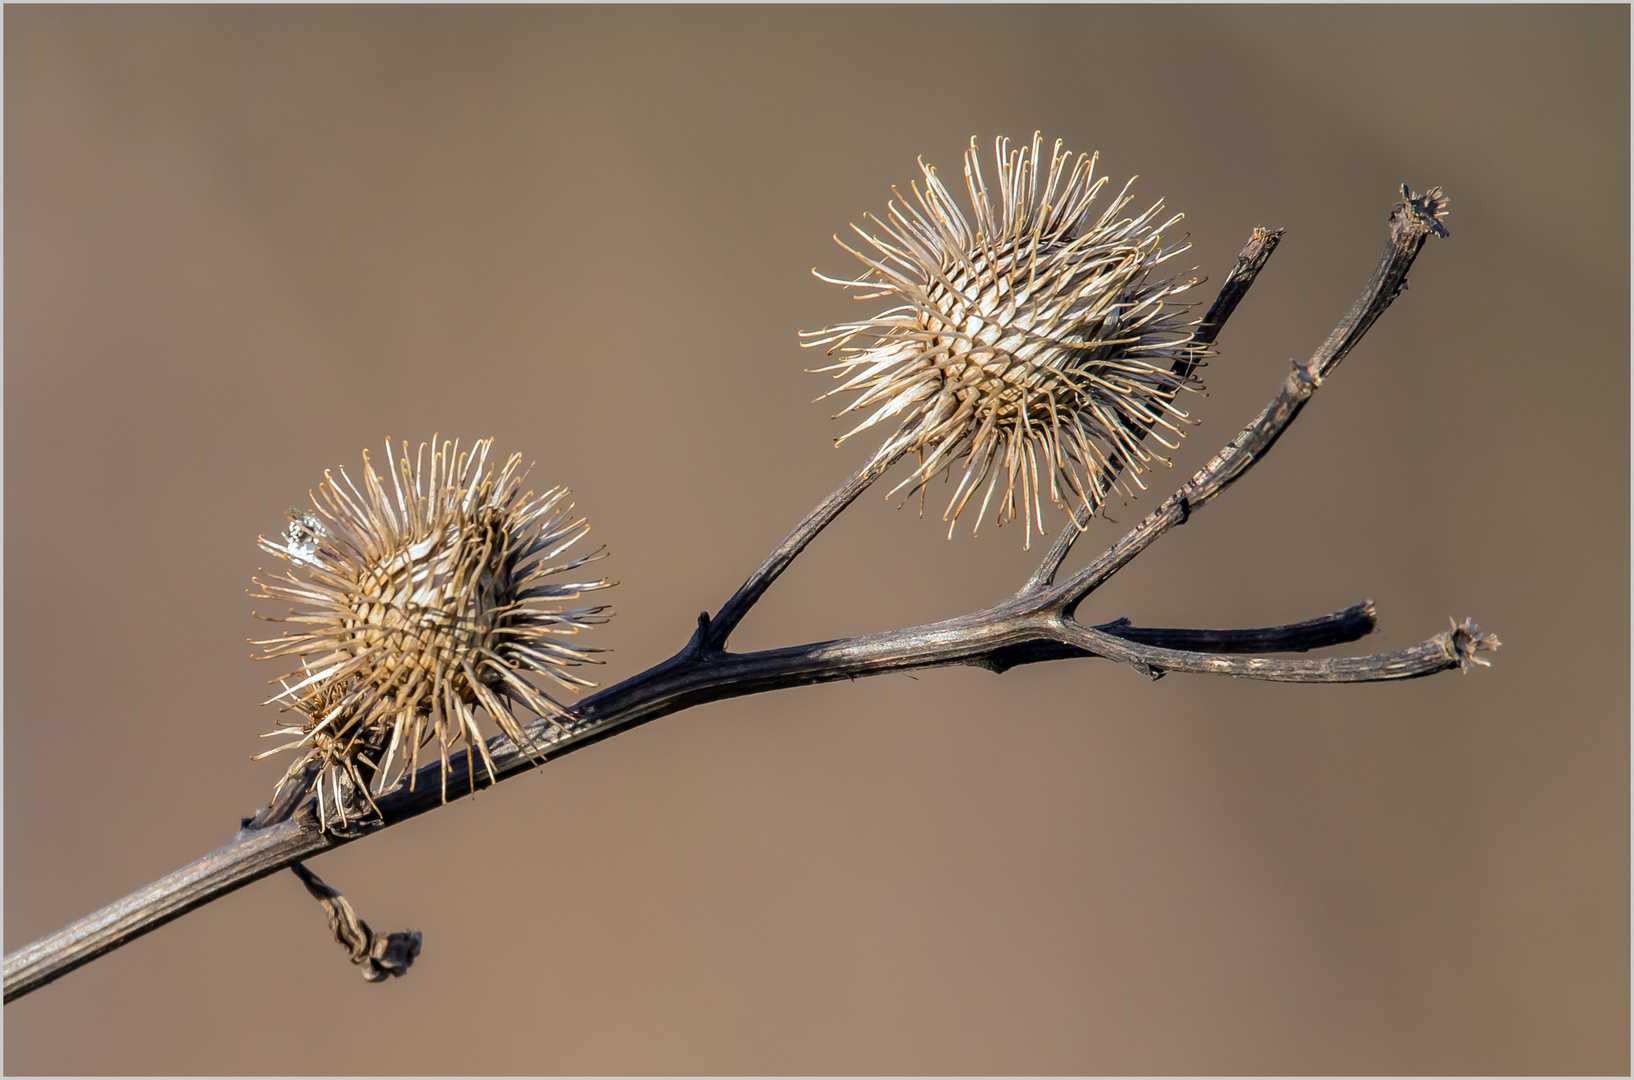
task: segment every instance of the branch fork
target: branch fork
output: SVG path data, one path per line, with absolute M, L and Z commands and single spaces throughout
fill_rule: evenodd
M 901 453 L 872 458 L 800 522 L 713 617 L 703 612 L 686 646 L 665 662 L 578 702 L 565 721 L 539 719 L 524 727 L 524 745 L 498 735 L 485 746 L 498 781 L 657 718 L 708 702 L 792 686 L 949 665 L 969 665 L 1000 673 L 1021 664 L 1095 656 L 1127 664 L 1154 679 L 1174 671 L 1286 682 L 1371 682 L 1411 678 L 1489 664 L 1482 655 L 1500 644 L 1468 620 L 1404 650 L 1358 657 L 1278 657 L 1358 640 L 1376 629 L 1376 613 L 1371 600 L 1300 623 L 1253 629 L 1211 630 L 1138 627 L 1125 619 L 1089 626 L 1075 617 L 1084 601 L 1161 536 L 1182 524 L 1263 458 L 1365 332 L 1406 286 L 1407 272 L 1428 237 L 1449 235 L 1442 220 L 1448 202 L 1438 187 L 1420 195 L 1403 186 L 1380 262 L 1351 310 L 1307 362 L 1296 364 L 1268 405 L 1201 469 L 1102 554 L 1058 584 L 1056 578 L 1089 520 L 1076 512 L 1018 593 L 980 611 L 925 626 L 751 653 L 728 652 L 729 637 L 763 594 L 824 528 L 900 460 Z M 377 799 L 379 816 L 338 831 L 322 827 L 304 785 L 291 783 L 222 847 L 162 880 L 5 958 L 5 998 L 8 1002 L 205 903 L 289 866 L 328 910 L 334 935 L 371 980 L 403 974 L 419 949 L 419 934 L 373 935 L 341 896 L 301 866 L 302 861 L 444 805 L 439 763 L 433 763 L 412 787 L 402 785 Z M 1175 363 L 1175 375 L 1186 376 L 1221 330 L 1279 243 L 1282 232 L 1256 228 L 1194 335 L 1195 348 Z M 458 798 L 471 790 L 474 775 L 453 757 L 445 797 Z M 1129 421 L 1137 440 L 1148 432 Z

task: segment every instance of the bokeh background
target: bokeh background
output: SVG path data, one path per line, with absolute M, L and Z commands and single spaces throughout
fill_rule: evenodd
M 1471 614 L 1504 639 L 1493 669 L 1387 686 L 1320 688 L 1172 677 L 1155 684 L 1104 661 L 889 677 L 714 704 L 655 723 L 313 863 L 377 927 L 423 930 L 426 950 L 406 980 L 365 985 L 293 875 L 279 874 L 214 903 L 4 1009 L 9 1073 L 1627 1072 L 1629 1065 L 1629 10 L 1624 8 L 124 8 L 12 6 L 5 11 L 5 949 L 17 949 L 219 845 L 268 795 L 282 765 L 252 762 L 271 666 L 249 661 L 255 544 L 323 475 L 385 439 L 492 436 L 574 490 L 618 579 L 606 682 L 664 659 L 869 446 L 846 444 L 794 334 L 849 317 L 855 304 L 808 271 L 851 272 L 830 238 L 916 176 L 917 154 L 954 176 L 969 136 L 1059 137 L 1186 215 L 1207 300 L 1254 225 L 1288 228 L 1284 244 L 1224 335 L 1197 430 L 1157 486 L 1170 491 L 1252 415 L 1349 306 L 1380 252 L 1397 184 L 1447 187 L 1453 238 L 1428 245 L 1404 294 L 1260 468 L 1100 592 L 1085 614 L 1157 625 L 1244 626 L 1302 619 L 1372 596 L 1383 619 L 1371 649 L 1401 648 Z M 766 647 L 931 621 L 1007 596 L 1034 564 L 1017 527 L 955 537 L 871 495 L 840 520 L 759 605 L 734 644 Z M 1079 562 L 1150 508 L 1151 498 L 1113 508 L 1076 555 Z

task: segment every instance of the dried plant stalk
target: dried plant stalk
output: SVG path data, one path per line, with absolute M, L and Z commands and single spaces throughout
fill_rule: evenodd
M 703 703 L 792 686 L 959 663 L 1001 672 L 1021 664 L 1096 656 L 1124 662 L 1155 678 L 1173 670 L 1295 682 L 1369 682 L 1420 677 L 1484 664 L 1499 642 L 1468 620 L 1406 649 L 1363 657 L 1294 659 L 1240 654 L 1295 652 L 1357 640 L 1374 630 L 1377 618 L 1371 601 L 1303 623 L 1246 630 L 1145 629 L 1120 620 L 1089 627 L 1076 619 L 1077 608 L 1110 577 L 1258 463 L 1402 288 L 1407 274 L 1428 236 L 1445 236 L 1446 197 L 1435 187 L 1421 196 L 1403 187 L 1384 254 L 1354 307 L 1307 363 L 1296 365 L 1270 403 L 1191 479 L 1089 566 L 1056 585 L 1055 576 L 1079 529 L 1067 529 L 1016 595 L 981 610 L 943 622 L 859 637 L 744 654 L 725 650 L 732 629 L 794 558 L 901 454 L 874 458 L 804 518 L 712 619 L 704 612 L 690 640 L 674 657 L 555 714 L 546 709 L 534 721 L 418 770 L 419 783 L 398 784 L 373 796 L 378 817 L 342 831 L 327 827 L 317 801 L 289 783 L 224 846 L 163 880 L 5 958 L 5 1000 L 14 999 L 202 904 L 294 863 L 436 808 L 476 785 L 473 757 L 480 754 L 488 777 L 502 779 L 660 717 Z M 347 665 L 400 626 L 339 615 L 345 585 L 316 595 L 336 627 L 365 626 L 355 652 L 339 645 L 339 630 L 304 643 L 313 651 L 329 650 L 312 670 L 325 673 L 290 691 L 305 694 L 331 680 L 364 678 L 365 667 Z M 1196 335 L 1211 343 L 1263 266 L 1279 235 L 1257 229 Z M 372 705 L 377 731 L 399 730 L 400 705 Z M 381 703 L 402 684 L 388 675 L 372 684 Z M 343 911 L 338 935 L 352 952 L 360 935 L 349 933 Z M 358 506 L 374 508 L 383 497 L 358 495 Z M 323 763 L 312 758 L 303 777 Z

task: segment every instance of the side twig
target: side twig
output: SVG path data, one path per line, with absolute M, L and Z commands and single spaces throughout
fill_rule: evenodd
M 293 862 L 290 867 L 312 896 L 318 900 L 328 916 L 331 932 L 339 944 L 347 950 L 352 964 L 361 966 L 364 980 L 374 982 L 405 975 L 420 951 L 423 936 L 417 931 L 394 932 L 379 938 L 365 922 L 359 918 L 345 897 L 320 879 L 300 862 Z
M 1200 630 L 1135 627 L 1124 618 L 1094 628 L 1099 631 L 1137 644 L 1204 653 L 1258 653 L 1303 652 L 1358 640 L 1376 630 L 1376 610 L 1372 601 L 1368 600 L 1335 613 L 1298 623 L 1250 630 Z
M 1299 414 L 1304 405 L 1382 313 L 1406 287 L 1406 274 L 1429 236 L 1448 236 L 1440 217 L 1445 211 L 1446 199 L 1438 186 L 1420 197 L 1402 185 L 1403 200 L 1392 213 L 1390 239 L 1380 263 L 1352 309 L 1306 364 L 1295 366 L 1275 399 L 1226 447 L 1177 492 L 1089 566 L 1050 593 L 1064 601 L 1069 614 L 1085 598 L 1169 529 L 1184 523 L 1195 509 L 1212 499 L 1260 460 Z

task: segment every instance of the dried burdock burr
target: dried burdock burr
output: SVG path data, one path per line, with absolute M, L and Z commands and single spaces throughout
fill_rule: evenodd
M 377 474 L 365 450 L 361 486 L 343 470 L 327 476 L 312 498 L 315 513 L 294 509 L 282 540 L 260 539 L 261 548 L 291 564 L 284 572 L 255 579 L 259 596 L 298 605 L 274 621 L 300 627 L 263 642 L 261 659 L 294 656 L 300 660 L 273 699 L 300 719 L 268 734 L 296 736 L 272 752 L 294 750 L 297 756 L 280 785 L 314 775 L 320 819 L 345 821 L 405 776 L 412 787 L 421 749 L 435 743 L 446 798 L 450 750 L 463 742 L 472 786 L 478 755 L 490 782 L 498 778 L 476 716 L 480 708 L 519 748 L 532 746 L 515 711 L 518 705 L 562 728 L 567 711 L 523 674 L 543 674 L 569 690 L 595 685 L 571 671 L 601 651 L 566 640 L 612 615 L 606 606 L 567 608 L 562 603 L 613 584 L 606 580 L 555 580 L 604 554 L 599 550 L 557 562 L 589 530 L 586 520 L 573 517 L 565 488 L 524 492 L 520 454 L 497 468 L 489 463 L 492 440 L 478 441 L 469 452 L 435 439 L 411 458 L 407 444 L 395 455 L 388 440 L 389 482 Z
M 839 442 L 886 420 L 898 424 L 877 452 L 876 461 L 914 452 L 919 466 L 891 493 L 924 488 L 938 472 L 959 475 L 944 515 L 950 530 L 985 480 L 976 528 L 997 496 L 995 523 L 1023 517 L 1028 547 L 1034 526 L 1042 533 L 1044 497 L 1086 522 L 1118 486 L 1132 495 L 1146 466 L 1166 459 L 1143 444 L 1146 434 L 1172 449 L 1189 417 L 1174 401 L 1181 389 L 1201 389 L 1194 373 L 1205 349 L 1194 343 L 1190 306 L 1172 299 L 1197 282 L 1159 277 L 1158 267 L 1190 245 L 1163 239 L 1183 215 L 1164 218 L 1161 198 L 1141 214 L 1124 217 L 1133 178 L 1109 204 L 1096 204 L 1106 178 L 1093 176 L 1097 157 L 1067 154 L 1059 141 L 1046 158 L 1037 133 L 1029 145 L 1013 151 L 1007 139 L 995 142 L 997 189 L 987 187 L 975 138 L 964 156 L 964 174 L 973 216 L 969 219 L 933 169 L 920 160 L 925 186 L 891 203 L 872 231 L 853 225 L 864 251 L 835 240 L 867 267 L 854 281 L 817 276 L 860 291 L 859 300 L 890 299 L 895 305 L 870 318 L 803 335 L 807 346 L 825 346 L 839 361 L 817 371 L 834 372 L 841 384 L 823 397 L 854 392 L 857 396 L 837 415 L 866 414 Z

